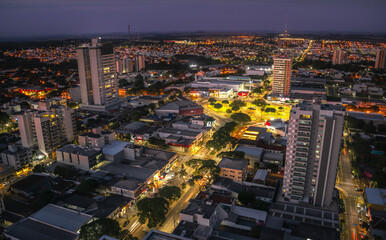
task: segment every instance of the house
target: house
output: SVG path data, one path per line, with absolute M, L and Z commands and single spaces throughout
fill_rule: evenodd
M 101 127 L 96 127 L 98 128 L 92 128 L 91 132 L 85 133 L 79 136 L 79 145 L 82 146 L 88 146 L 100 148 L 104 147 L 107 144 L 115 140 L 115 135 L 113 132 L 107 131 L 102 131 Z
M 30 199 L 34 198 L 37 193 L 38 192 L 44 189 L 49 189 L 51 185 L 50 183 L 50 179 L 49 175 L 41 174 L 35 174 L 37 173 L 30 175 L 19 181 L 11 185 L 10 188 L 12 192 L 19 194 L 24 197 L 28 199 Z
M 221 220 L 227 217 L 227 214 L 224 209 L 219 206 L 221 205 L 208 205 L 207 203 L 200 200 L 195 199 L 191 199 L 189 204 L 185 209 L 180 212 L 180 221 L 186 221 L 191 222 L 210 227 L 214 226 L 217 222 L 219 220 Z
M 240 151 L 245 153 L 245 155 L 244 157 L 249 160 L 250 160 L 249 164 L 253 167 L 253 166 L 255 162 L 260 163 L 262 160 L 263 152 L 264 154 L 264 149 L 258 147 L 245 144 L 238 144 L 238 145 L 234 151 Z
M 267 170 L 259 169 L 256 172 L 256 173 L 253 179 L 253 182 L 260 184 L 265 184 L 268 173 L 268 171 Z
M 111 191 L 115 194 L 120 195 L 134 199 L 136 199 L 142 192 L 143 186 L 144 186 L 143 182 L 139 181 L 135 179 L 122 179 L 124 180 L 120 180 L 113 185 L 111 187 Z
M 220 172 L 219 176 L 231 179 L 237 182 L 242 182 L 246 179 L 247 175 L 246 170 L 247 172 L 248 164 L 248 160 L 244 159 L 240 159 L 234 158 L 224 157 L 217 166 L 220 167 Z

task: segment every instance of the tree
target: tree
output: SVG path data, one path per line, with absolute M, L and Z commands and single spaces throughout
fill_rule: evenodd
M 263 211 L 268 211 L 269 207 L 268 203 L 265 202 L 261 200 L 256 199 L 256 201 L 255 199 L 252 203 L 252 207 L 255 209 Z
M 216 103 L 215 105 L 214 103 L 214 108 L 218 109 L 222 108 L 222 104 L 218 103 Z
M 229 103 L 230 108 L 231 106 L 233 111 L 237 111 L 240 110 L 241 107 L 245 107 L 247 104 L 244 102 L 240 100 L 237 100 L 233 101 L 230 105 Z
M 188 174 L 184 168 L 183 168 L 181 169 L 180 169 L 179 173 L 178 173 L 181 178 L 182 178 L 188 175 Z
M 0 125 L 4 125 L 8 124 L 11 119 L 9 115 L 5 112 L 0 112 Z
M 140 223 L 145 224 L 147 221 L 147 226 L 150 228 L 154 228 L 158 226 L 159 224 L 164 222 L 166 219 L 166 215 L 168 211 L 169 204 L 167 200 L 161 197 L 156 197 L 152 198 L 145 198 L 141 200 L 137 203 L 138 214 Z
M 267 109 L 266 107 L 264 111 L 268 113 L 269 112 L 275 113 L 276 111 L 276 109 L 271 107 L 267 107 Z
M 255 201 L 255 195 L 253 193 L 243 190 L 245 191 L 241 191 L 238 196 L 238 201 L 244 205 L 247 206 L 251 203 Z
M 83 181 L 82 182 L 79 186 L 78 185 L 77 192 L 78 192 L 85 195 L 91 195 L 94 190 L 98 187 L 98 182 L 96 180 L 92 179 L 87 179 Z
M 227 152 L 222 152 L 216 156 L 219 157 L 224 157 L 239 158 L 243 159 L 245 156 L 245 152 L 239 151 L 229 151 Z
M 140 74 L 139 74 L 135 77 L 134 86 L 136 88 L 144 88 L 144 80 L 142 75 Z
M 229 104 L 229 101 L 227 100 L 223 100 L 222 103 L 225 104 Z
M 174 201 L 180 198 L 181 196 L 181 189 L 179 187 L 173 186 L 165 186 L 159 190 L 159 196 L 171 201 Z
M 38 164 L 34 166 L 33 171 L 34 173 L 38 173 L 45 172 L 46 170 L 45 166 L 42 164 Z
M 118 238 L 121 232 L 121 227 L 120 227 L 118 222 L 117 221 L 110 218 L 102 218 L 83 225 L 80 230 L 79 239 L 82 240 L 96 240 L 100 239 L 103 235 L 107 235 L 111 237 Z
M 56 166 L 54 170 L 54 174 L 64 178 L 67 179 L 73 179 L 75 176 L 75 170 L 71 167 L 66 166 L 62 166 L 58 165 L 59 166 Z
M 261 87 L 257 87 L 259 88 L 255 88 L 253 91 L 253 93 L 258 94 L 264 93 L 263 92 L 263 88 Z
M 246 114 L 242 113 L 235 113 L 231 115 L 230 118 L 236 122 L 240 123 L 244 123 L 252 121 L 251 120 L 250 116 Z
M 187 163 L 186 161 L 186 165 L 190 167 L 195 169 L 196 172 L 197 170 L 201 165 L 202 164 L 202 160 L 200 159 L 193 159 L 189 160 Z
M 214 98 L 210 98 L 209 97 L 208 102 L 213 103 L 217 102 L 216 101 L 216 99 Z
M 215 161 L 213 160 L 206 160 L 202 161 L 202 166 L 198 169 L 198 172 L 202 175 L 208 175 L 209 178 L 216 178 L 220 172 L 220 168 L 217 166 Z
M 232 113 L 232 110 L 231 109 L 227 109 L 226 112 L 227 113 Z

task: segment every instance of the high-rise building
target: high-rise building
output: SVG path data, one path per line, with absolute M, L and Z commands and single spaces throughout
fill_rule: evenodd
M 126 59 L 118 59 L 116 62 L 117 73 L 121 74 L 125 74 L 128 73 L 133 72 L 134 67 L 132 66 L 134 65 L 132 59 L 128 58 L 124 58 Z
M 113 46 L 110 44 L 100 44 L 100 38 L 96 39 L 92 39 L 92 44 L 81 45 L 77 50 L 78 71 L 79 75 L 82 102 L 81 107 L 82 109 L 94 111 L 104 111 L 118 104 L 118 83 L 116 67 L 116 58 Z
M 285 56 L 274 57 L 273 83 L 272 90 L 272 94 L 275 95 L 283 95 L 288 96 L 290 93 L 290 84 L 291 74 L 292 62 L 291 58 L 289 58 Z
M 74 110 L 61 105 L 57 105 L 35 110 L 28 110 L 16 116 L 17 118 L 23 147 L 37 147 L 43 154 L 48 155 L 55 151 L 59 147 L 74 140 L 75 124 Z
M 137 55 L 136 58 L 136 71 L 138 72 L 145 68 L 146 67 L 145 64 L 145 57 L 142 55 Z
M 342 64 L 346 63 L 346 52 L 340 49 L 336 49 L 335 51 L 334 49 L 332 63 L 334 65 Z
M 386 49 L 382 48 L 384 49 L 378 48 L 380 49 L 377 49 L 376 57 L 376 61 L 375 64 L 374 69 L 385 69 L 386 55 L 385 53 Z
M 322 104 L 316 102 L 312 103 L 304 103 L 291 109 L 288 132 L 283 189 L 282 196 L 291 202 L 305 202 L 313 205 L 319 207 L 329 206 L 332 202 L 333 192 L 335 183 L 339 157 L 340 153 L 345 111 L 343 106 L 335 106 Z

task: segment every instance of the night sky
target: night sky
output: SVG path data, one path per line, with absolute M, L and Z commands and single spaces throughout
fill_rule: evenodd
M 284 32 L 284 16 L 288 14 L 288 32 L 360 32 L 375 33 L 386 32 L 386 0 L 380 0 L 93 0 L 0 0 L 0 38 L 89 33 L 100 33 L 123 32 L 127 31 L 127 24 L 131 25 L 132 32 L 154 32 L 189 31 L 245 31 L 268 32 Z

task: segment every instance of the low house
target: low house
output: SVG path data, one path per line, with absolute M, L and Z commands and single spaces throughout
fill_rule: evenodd
M 185 221 L 197 223 L 201 225 L 208 226 L 208 227 L 213 226 L 218 222 L 216 221 L 223 219 L 227 217 L 227 214 L 224 209 L 223 209 L 218 205 L 209 205 L 206 203 L 200 200 L 195 199 L 191 199 L 189 205 L 185 209 L 180 212 L 180 221 Z
M 256 172 L 256 173 L 253 179 L 253 182 L 260 184 L 265 184 L 268 173 L 268 171 L 267 170 L 259 169 Z
M 247 176 L 248 160 L 244 159 L 240 159 L 234 158 L 224 157 L 217 166 L 220 167 L 220 174 L 218 174 L 222 177 L 229 178 L 237 182 L 243 182 L 246 178 Z

